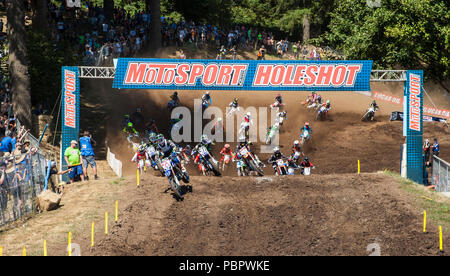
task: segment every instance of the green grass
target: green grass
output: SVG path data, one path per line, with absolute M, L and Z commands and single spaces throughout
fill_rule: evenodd
M 438 224 L 442 226 L 444 231 L 450 231 L 450 200 L 437 192 L 428 189 L 422 185 L 408 179 L 402 178 L 399 174 L 389 171 L 385 171 L 385 175 L 386 174 L 396 179 L 400 184 L 400 188 L 404 191 L 408 193 L 412 197 L 414 201 L 413 203 L 420 208 L 427 211 L 427 219 L 435 224 Z

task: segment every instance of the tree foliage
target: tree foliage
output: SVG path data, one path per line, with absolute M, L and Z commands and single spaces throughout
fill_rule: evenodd
M 424 69 L 427 75 L 441 80 L 450 76 L 450 42 L 450 25 L 450 12 L 445 0 L 382 0 L 380 8 L 372 8 L 366 5 L 366 0 L 343 0 L 338 2 L 336 9 L 331 14 L 331 20 L 329 25 L 330 31 L 325 34 L 325 42 L 343 51 L 349 59 L 371 59 L 375 61 L 375 66 L 384 68 L 397 67 L 412 69 L 420 68 Z

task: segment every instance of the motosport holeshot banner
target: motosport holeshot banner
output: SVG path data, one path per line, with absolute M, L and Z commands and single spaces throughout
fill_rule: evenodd
M 72 140 L 78 140 L 80 125 L 79 127 L 80 109 L 80 89 L 79 72 L 78 67 L 62 67 L 62 99 L 61 103 L 62 121 L 62 127 L 61 162 L 60 167 L 65 169 L 67 165 L 63 157 L 64 150 L 69 147 Z M 62 179 L 67 182 L 67 177 L 65 174 Z
M 328 91 L 370 91 L 370 77 L 372 66 L 372 61 L 306 61 L 290 60 L 282 61 L 228 60 L 192 60 L 120 58 L 117 63 L 113 88 L 126 89 L 205 90 L 265 90 L 272 91 L 305 90 Z

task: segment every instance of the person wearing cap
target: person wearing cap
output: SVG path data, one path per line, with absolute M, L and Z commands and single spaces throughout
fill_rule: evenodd
M 68 167 L 73 169 L 69 174 L 70 182 L 73 183 L 77 175 L 78 177 L 78 174 L 83 182 L 84 178 L 82 166 L 83 158 L 82 159 L 81 153 L 77 146 L 78 146 L 78 142 L 76 140 L 72 140 L 71 142 L 71 146 L 66 149 L 65 152 L 64 157 Z
M 95 147 L 96 143 L 92 138 L 92 137 L 88 131 L 85 131 L 82 137 L 79 139 L 81 151 L 81 155 L 83 158 L 83 170 L 84 176 L 86 180 L 90 180 L 87 173 L 87 169 L 89 165 L 90 165 L 93 170 L 95 179 L 97 180 L 98 178 L 97 173 L 97 169 L 95 159 L 95 155 L 93 147 L 93 144 Z

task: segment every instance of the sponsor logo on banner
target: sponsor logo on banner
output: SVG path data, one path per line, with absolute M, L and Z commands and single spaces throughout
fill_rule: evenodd
M 355 86 L 357 74 L 361 72 L 362 66 L 361 64 L 348 65 L 304 64 L 258 64 L 253 83 L 253 86 L 287 86 L 294 87 L 311 86 L 318 87 L 322 86 L 331 87 L 351 87 Z
M 243 86 L 248 64 L 218 64 L 212 63 L 208 64 L 198 63 L 149 63 L 129 62 L 123 84 L 140 85 L 174 85 L 185 86 L 183 85 L 196 86 L 199 79 L 204 86 L 220 85 L 218 86 Z
M 395 104 L 399 104 L 399 105 L 403 104 L 403 99 L 400 97 L 395 96 L 380 92 L 374 91 L 373 96 L 374 100 L 381 100 L 389 102 Z M 423 109 L 423 113 L 428 115 L 433 116 L 443 117 L 450 118 L 450 110 L 436 108 L 424 106 Z
M 409 129 L 421 132 L 421 124 L 422 118 L 420 118 L 421 114 L 420 115 L 421 107 L 421 97 L 420 99 L 421 91 L 421 76 L 414 74 L 410 74 L 409 81 Z
M 242 61 L 220 60 L 172 60 L 119 58 L 117 64 L 116 73 L 113 87 L 121 89 L 195 89 L 199 90 L 204 89 L 219 90 L 233 88 L 237 90 L 279 90 L 300 89 L 326 91 L 370 91 L 370 76 L 372 61 L 317 61 L 313 63 L 305 61 Z
M 77 84 L 76 81 L 76 73 L 69 70 L 64 70 L 64 110 L 65 110 L 64 117 L 65 126 L 73 128 L 76 128 L 76 97 L 75 93 Z

